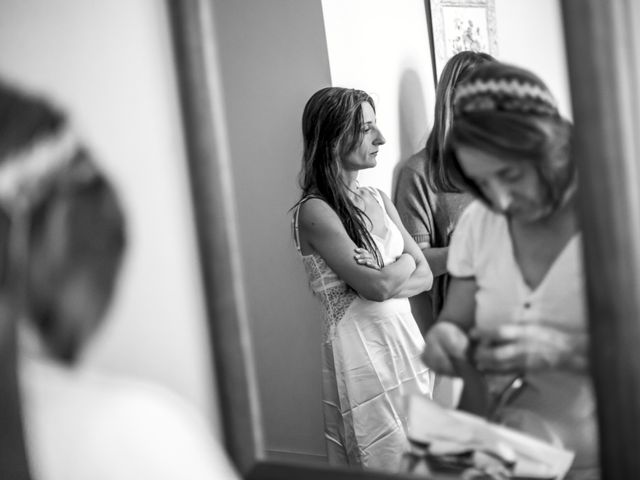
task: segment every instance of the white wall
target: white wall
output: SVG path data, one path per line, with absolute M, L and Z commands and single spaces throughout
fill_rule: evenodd
M 434 87 L 424 5 L 423 0 L 398 0 L 391 2 L 384 0 L 322 0 L 332 80 L 332 85 L 363 89 L 370 93 L 376 102 L 378 123 L 387 141 L 378 154 L 378 166 L 360 174 L 360 184 L 376 186 L 390 194 L 394 168 L 399 161 L 422 149 L 433 121 Z M 570 100 L 563 34 L 558 0 L 496 0 L 498 47 L 498 59 L 534 70 L 547 83 L 557 99 L 562 112 L 570 117 Z
M 174 69 L 165 3 L 154 0 L 112 0 L 108 1 L 64 0 L 1 0 L 0 5 L 0 75 L 46 95 L 66 108 L 86 142 L 111 176 L 121 195 L 128 219 L 129 247 L 118 294 L 109 315 L 108 325 L 87 354 L 91 367 L 148 379 L 162 384 L 192 401 L 217 422 L 203 301 L 198 268 Z
M 565 48 L 559 0 L 495 0 L 497 21 L 498 56 L 500 60 L 522 66 L 535 72 L 545 81 L 556 98 L 561 112 L 571 119 L 571 106 Z
M 423 0 L 322 0 L 332 81 L 332 85 L 366 90 L 376 102 L 377 122 L 387 141 L 378 154 L 378 165 L 374 168 L 360 173 L 359 180 L 362 185 L 372 185 L 384 190 L 390 197 L 394 167 L 399 161 L 410 156 L 424 146 L 432 121 L 432 113 L 434 106 L 434 86 L 425 10 Z

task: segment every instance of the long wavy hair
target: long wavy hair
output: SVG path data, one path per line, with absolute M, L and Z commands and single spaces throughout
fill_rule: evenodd
M 350 189 L 343 179 L 342 159 L 357 148 L 363 140 L 364 128 L 362 104 L 367 101 L 375 111 L 374 101 L 365 91 L 335 87 L 326 87 L 313 94 L 306 104 L 302 115 L 302 128 L 304 147 L 299 182 L 302 192 L 298 205 L 310 196 L 320 197 L 336 212 L 349 236 L 358 247 L 364 248 L 373 254 L 379 267 L 383 266 L 382 257 L 367 227 L 371 222 L 368 216 L 350 200 L 348 193 Z
M 430 188 L 435 191 L 460 193 L 461 189 L 448 174 L 443 153 L 445 142 L 453 121 L 453 99 L 457 85 L 466 79 L 471 72 L 478 66 L 486 63 L 495 61 L 494 57 L 486 53 L 469 51 L 462 51 L 453 56 L 445 65 L 441 73 L 436 89 L 436 94 L 433 126 L 426 143 L 427 181 Z

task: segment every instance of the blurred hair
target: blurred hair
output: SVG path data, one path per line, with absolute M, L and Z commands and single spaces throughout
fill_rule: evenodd
M 427 179 L 430 188 L 435 191 L 449 191 L 458 192 L 459 188 L 450 177 L 444 164 L 445 160 L 443 154 L 445 141 L 453 120 L 453 98 L 458 84 L 466 79 L 473 69 L 485 63 L 495 61 L 493 57 L 487 53 L 468 51 L 462 51 L 450 58 L 442 70 L 436 89 L 434 115 L 434 123 L 426 143 Z
M 19 282 L 18 277 L 24 277 L 22 311 L 14 313 L 32 322 L 49 352 L 60 360 L 74 361 L 87 339 L 99 325 L 112 294 L 125 246 L 125 225 L 123 213 L 115 191 L 107 179 L 95 164 L 89 152 L 79 144 L 64 153 L 63 166 L 30 183 L 15 197 L 3 197 L 0 206 L 7 227 L 0 233 L 2 243 L 4 280 L 3 285 L 15 296 L 17 292 L 11 290 L 12 283 Z M 53 143 L 69 127 L 65 115 L 41 99 L 23 93 L 0 82 L 0 169 L 14 162 L 19 170 L 23 163 L 29 177 L 28 164 L 34 155 L 47 156 L 47 142 Z M 6 254 L 15 238 L 19 224 L 25 225 L 23 244 L 16 245 L 25 254 L 10 259 Z M 11 265 L 20 260 L 26 260 L 26 265 Z
M 546 192 L 546 205 L 553 212 L 576 184 L 576 170 L 571 154 L 571 123 L 559 114 L 548 88 L 541 79 L 531 72 L 521 68 L 497 62 L 478 67 L 460 87 L 464 92 L 455 101 L 455 119 L 446 143 L 444 154 L 448 175 L 459 185 L 490 206 L 490 202 L 474 182 L 465 175 L 459 163 L 456 153 L 457 148 L 464 146 L 480 150 L 505 161 L 530 162 L 537 172 Z M 531 96 L 533 89 L 543 94 Z M 492 88 L 483 88 L 490 83 Z
M 342 159 L 357 148 L 362 143 L 364 132 L 364 123 L 362 111 L 362 104 L 367 101 L 375 111 L 374 101 L 365 91 L 335 87 L 327 87 L 316 92 L 306 103 L 302 118 L 302 128 L 304 147 L 299 182 L 303 193 L 299 203 L 308 195 L 318 195 L 336 212 L 349 236 L 358 247 L 365 248 L 373 254 L 379 266 L 383 266 L 382 257 L 367 227 L 366 221 L 370 223 L 369 217 L 348 198 L 349 187 L 344 183 L 342 175 Z

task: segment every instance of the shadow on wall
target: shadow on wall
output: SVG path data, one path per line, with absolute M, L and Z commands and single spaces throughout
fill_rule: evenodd
M 392 189 L 395 193 L 397 177 L 398 173 L 408 158 L 425 147 L 429 130 L 432 120 L 427 118 L 427 111 L 433 111 L 433 106 L 426 105 L 421 78 L 415 70 L 407 69 L 403 71 L 400 81 L 399 90 L 398 116 L 399 120 L 400 157 L 393 171 Z

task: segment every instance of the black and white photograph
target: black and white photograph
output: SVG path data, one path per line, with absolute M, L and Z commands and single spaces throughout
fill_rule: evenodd
M 640 476 L 640 208 L 640 3 L 620 0 L 0 0 L 0 382 L 0 480 L 631 480 Z

